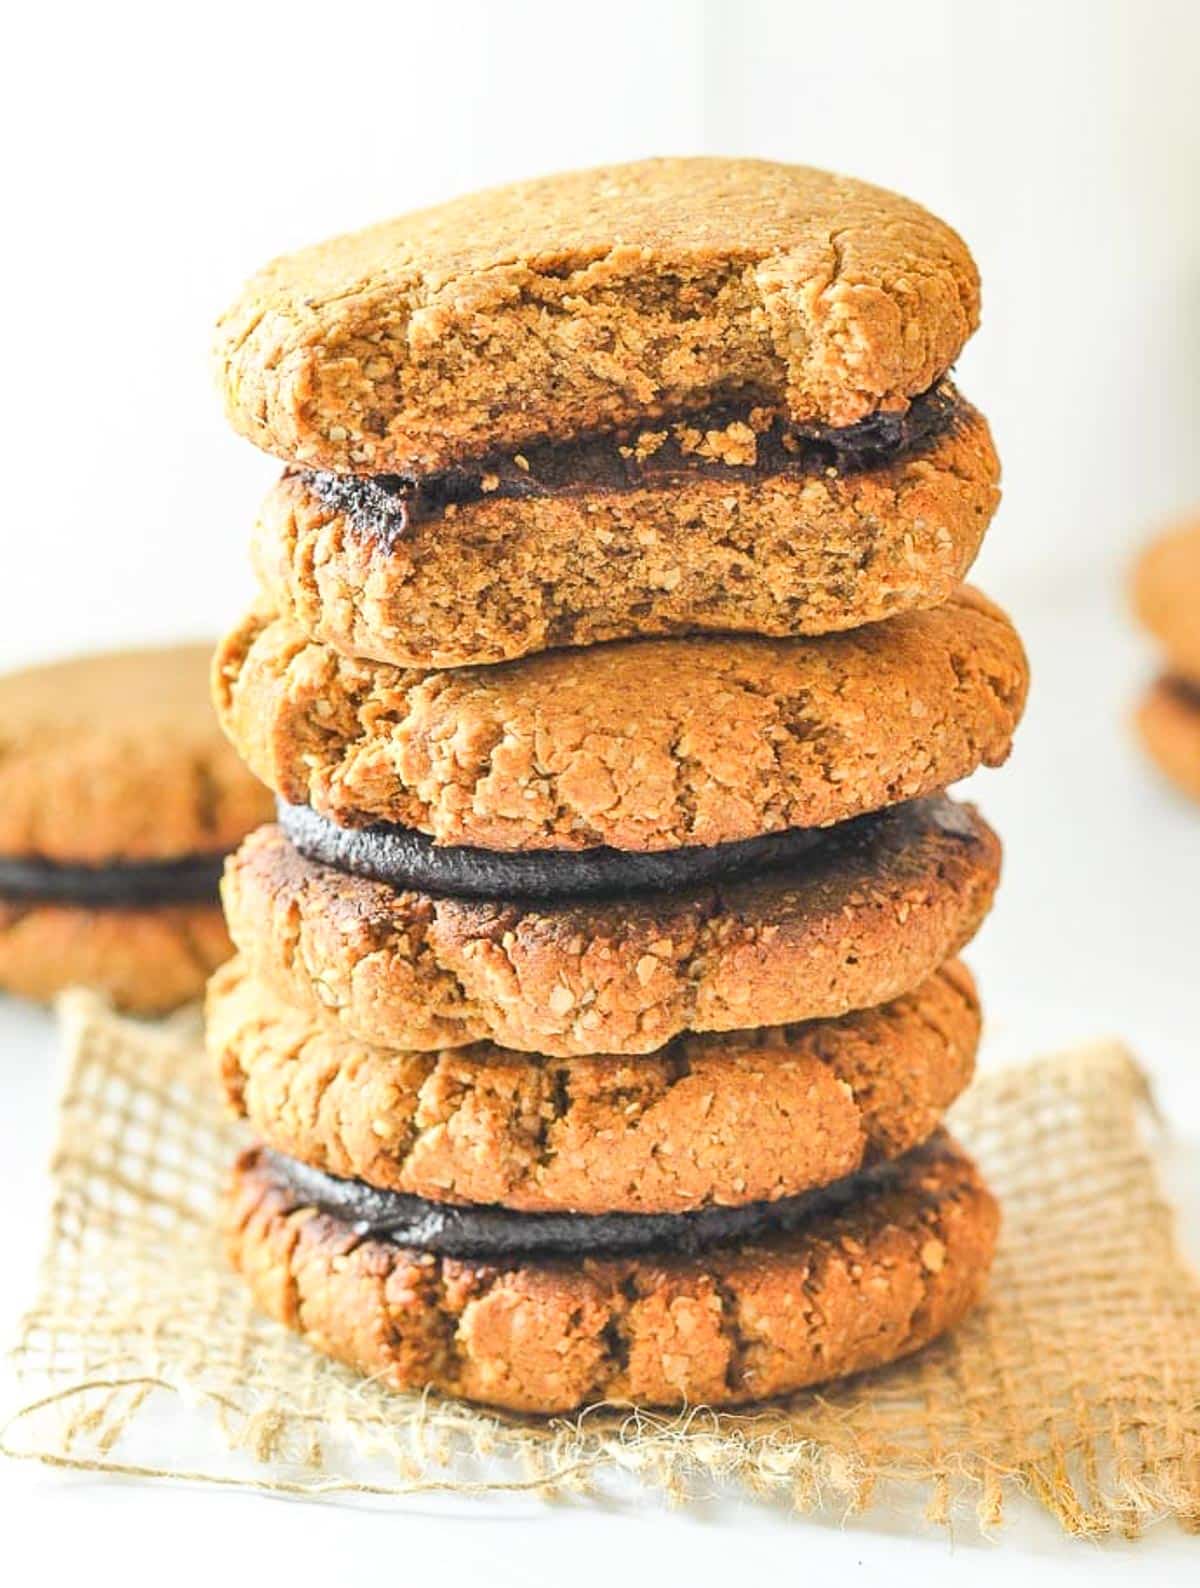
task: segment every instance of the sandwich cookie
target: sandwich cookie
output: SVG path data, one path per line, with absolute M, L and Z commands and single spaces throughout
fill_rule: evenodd
M 1168 675 L 1200 690 L 1200 521 L 1192 521 L 1163 535 L 1145 550 L 1135 568 L 1133 584 L 1134 605 L 1141 622 L 1163 649 Z
M 315 642 L 285 620 L 254 612 L 219 648 L 214 684 L 221 721 L 247 763 L 290 804 L 305 804 L 344 827 L 390 822 L 427 834 L 436 844 L 503 851 L 612 849 L 645 852 L 733 843 L 793 828 L 821 827 L 937 790 L 1006 756 L 1026 698 L 1028 670 L 1021 644 L 1007 617 L 981 594 L 964 587 L 937 610 L 912 613 L 851 633 L 785 640 L 723 636 L 621 642 L 589 649 L 551 652 L 495 667 L 419 672 L 356 660 Z
M 525 1213 L 668 1214 L 793 1197 L 900 1154 L 926 1139 L 971 1078 L 981 1023 L 973 982 L 963 966 L 952 961 L 913 991 L 889 1004 L 831 1020 L 677 1039 L 653 1054 L 632 1058 L 594 1056 L 554 1060 L 483 1044 L 433 1052 L 399 1051 L 357 1041 L 316 1013 L 285 1002 L 235 958 L 215 975 L 208 993 L 208 1043 L 230 1105 L 271 1149 L 328 1174 L 425 1200 L 499 1205 Z
M 1000 870 L 999 841 L 973 808 L 937 795 L 829 829 L 800 861 L 721 885 L 582 900 L 536 901 L 465 899 L 415 892 L 336 870 L 302 856 L 278 827 L 262 827 L 228 861 L 222 891 L 230 933 L 255 976 L 301 1010 L 320 1011 L 354 1037 L 385 1047 L 426 1050 L 486 1041 L 550 1056 L 651 1053 L 686 1030 L 729 1031 L 835 1016 L 887 1002 L 915 988 L 971 939 L 990 907 Z
M 876 414 L 843 430 L 785 424 L 760 407 L 725 408 L 569 442 L 539 444 L 434 472 L 368 476 L 291 469 L 268 494 L 251 542 L 255 566 L 272 607 L 313 638 L 351 655 L 407 667 L 449 667 L 505 661 L 539 651 L 641 636 L 720 632 L 782 637 L 842 630 L 943 602 L 967 574 L 998 501 L 999 466 L 984 419 L 945 381 L 901 414 Z
M 993 1256 L 998 1210 L 973 1165 L 950 1139 L 940 1134 L 902 1157 L 800 1199 L 647 1221 L 645 1246 L 629 1249 L 610 1215 L 590 1237 L 585 1216 L 558 1221 L 485 1209 L 397 1208 L 387 1195 L 304 1168 L 259 1148 L 244 1155 L 236 1168 L 224 1211 L 228 1249 L 263 1309 L 321 1350 L 396 1390 L 436 1389 L 519 1412 L 556 1413 L 607 1399 L 663 1406 L 736 1403 L 772 1396 L 890 1362 L 920 1348 L 962 1318 L 981 1292 Z M 414 1232 L 431 1244 L 410 1244 Z
M 1157 767 L 1180 791 L 1200 801 L 1200 688 L 1181 678 L 1165 677 L 1154 683 L 1143 698 L 1136 715 L 1136 725 L 1141 741 Z
M 1134 718 L 1139 737 L 1158 769 L 1183 793 L 1200 800 L 1200 523 L 1192 521 L 1158 538 L 1142 555 L 1134 571 L 1133 595 L 1136 614 L 1163 649 L 1167 671 L 1146 691 Z
M 0 716 L 5 746 L 0 768 L 0 987 L 29 997 L 47 1000 L 66 986 L 85 985 L 106 993 L 121 1007 L 145 1014 L 164 1010 L 199 994 L 207 976 L 231 951 L 216 897 L 223 858 L 270 810 L 269 794 L 237 760 L 223 739 L 208 698 L 209 646 L 196 646 L 81 657 L 0 678 Z
M 876 412 L 900 413 L 944 376 L 979 321 L 979 282 L 973 261 L 958 235 L 918 205 L 882 189 L 812 169 L 762 161 L 705 158 L 653 160 L 554 176 L 468 196 L 279 259 L 253 279 L 219 326 L 214 361 L 233 427 L 267 451 L 305 467 L 345 474 L 415 473 L 452 467 L 465 459 L 670 418 L 732 401 L 794 423 L 846 428 Z

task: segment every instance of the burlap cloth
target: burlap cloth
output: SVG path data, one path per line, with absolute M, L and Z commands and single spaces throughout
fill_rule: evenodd
M 1145 1079 L 1125 1050 L 1108 1044 L 983 1077 L 954 1112 L 953 1128 L 977 1155 L 1005 1207 L 1005 1228 L 988 1303 L 950 1338 L 900 1366 L 742 1414 L 653 1415 L 611 1406 L 548 1422 L 491 1414 L 435 1397 L 398 1397 L 333 1365 L 251 1309 L 239 1280 L 226 1269 L 212 1225 L 215 1196 L 241 1135 L 222 1115 L 194 1028 L 153 1028 L 119 1020 L 86 996 L 72 995 L 64 1010 L 69 1048 L 54 1164 L 55 1196 L 39 1298 L 23 1323 L 15 1357 L 25 1401 L 3 1430 L 5 1451 L 69 1467 L 207 1480 L 296 1493 L 382 1494 L 534 1488 L 557 1494 L 628 1487 L 631 1476 L 679 1498 L 732 1483 L 803 1508 L 863 1509 L 877 1499 L 943 1521 L 972 1510 L 985 1529 L 999 1524 L 1008 1491 L 1032 1494 L 1073 1534 L 1133 1533 L 1163 1515 L 1200 1527 L 1200 1288 L 1179 1254 L 1143 1136 Z

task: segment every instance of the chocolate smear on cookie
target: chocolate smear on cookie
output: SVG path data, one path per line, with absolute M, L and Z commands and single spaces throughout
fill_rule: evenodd
M 927 1143 L 900 1158 L 843 1178 L 817 1190 L 772 1201 L 736 1206 L 715 1205 L 684 1213 L 660 1214 L 626 1213 L 592 1214 L 515 1212 L 500 1206 L 437 1202 L 407 1194 L 377 1189 L 360 1180 L 342 1179 L 264 1148 L 261 1160 L 300 1201 L 350 1225 L 355 1234 L 450 1257 L 499 1260 L 531 1256 L 601 1256 L 647 1251 L 688 1257 L 716 1243 L 740 1243 L 795 1230 L 814 1217 L 828 1215 L 892 1187 L 900 1176 L 911 1177 L 913 1161 L 944 1150 L 944 1134 L 938 1131 Z

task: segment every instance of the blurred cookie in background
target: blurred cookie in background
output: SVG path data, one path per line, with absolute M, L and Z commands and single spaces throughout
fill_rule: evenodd
M 1200 801 L 1200 521 L 1198 517 L 1162 535 L 1145 550 L 1134 571 L 1133 592 L 1135 611 L 1144 626 L 1161 646 L 1165 669 L 1144 695 L 1136 713 L 1136 726 L 1142 742 L 1157 766 L 1176 787 Z
M 84 656 L 0 677 L 0 989 L 45 1001 L 67 986 L 84 985 L 108 994 L 118 1007 L 140 1013 L 161 1013 L 199 995 L 209 973 L 232 952 L 216 896 L 223 856 L 272 812 L 269 794 L 240 764 L 219 730 L 207 695 L 211 646 L 203 644 Z
M 1200 689 L 1184 680 L 1164 675 L 1156 680 L 1144 694 L 1136 713 L 1136 723 L 1141 740 L 1159 769 L 1183 792 L 1200 802 Z

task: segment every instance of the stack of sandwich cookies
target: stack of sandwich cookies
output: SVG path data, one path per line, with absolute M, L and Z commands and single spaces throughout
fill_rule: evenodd
M 209 974 L 232 952 L 217 896 L 225 854 L 270 814 L 270 795 L 235 757 L 216 723 L 208 693 L 209 647 L 199 646 L 88 656 L 0 678 L 0 717 L 5 745 L 0 767 L 0 988 L 44 1000 L 69 986 L 83 985 L 105 993 L 120 1007 L 139 1013 L 158 1013 L 201 994 Z
M 1142 741 L 1158 768 L 1183 792 L 1200 801 L 1200 522 L 1192 521 L 1160 537 L 1143 554 L 1135 570 L 1134 593 L 1137 615 L 1164 651 L 1165 669 L 1147 691 L 1137 712 L 1137 725 Z
M 557 178 L 469 198 L 279 262 L 254 282 L 221 328 L 219 361 L 233 423 L 289 465 L 255 531 L 263 599 L 217 653 L 217 709 L 238 750 L 279 796 L 278 822 L 250 837 L 226 867 L 223 901 L 239 954 L 210 984 L 209 1037 L 229 1100 L 263 1143 L 239 1163 L 228 1205 L 229 1248 L 263 1306 L 319 1347 L 397 1389 L 430 1386 L 521 1411 L 560 1411 L 606 1397 L 658 1404 L 745 1402 L 896 1359 L 956 1323 L 982 1290 L 994 1243 L 997 1210 L 974 1168 L 939 1123 L 970 1077 L 980 1023 L 974 986 L 956 957 L 987 913 L 999 875 L 999 843 L 979 815 L 942 791 L 1007 754 L 1028 684 L 1020 641 L 999 609 L 961 584 L 996 502 L 997 465 L 986 426 L 945 378 L 979 311 L 975 268 L 956 234 L 906 200 L 801 167 L 670 160 Z

